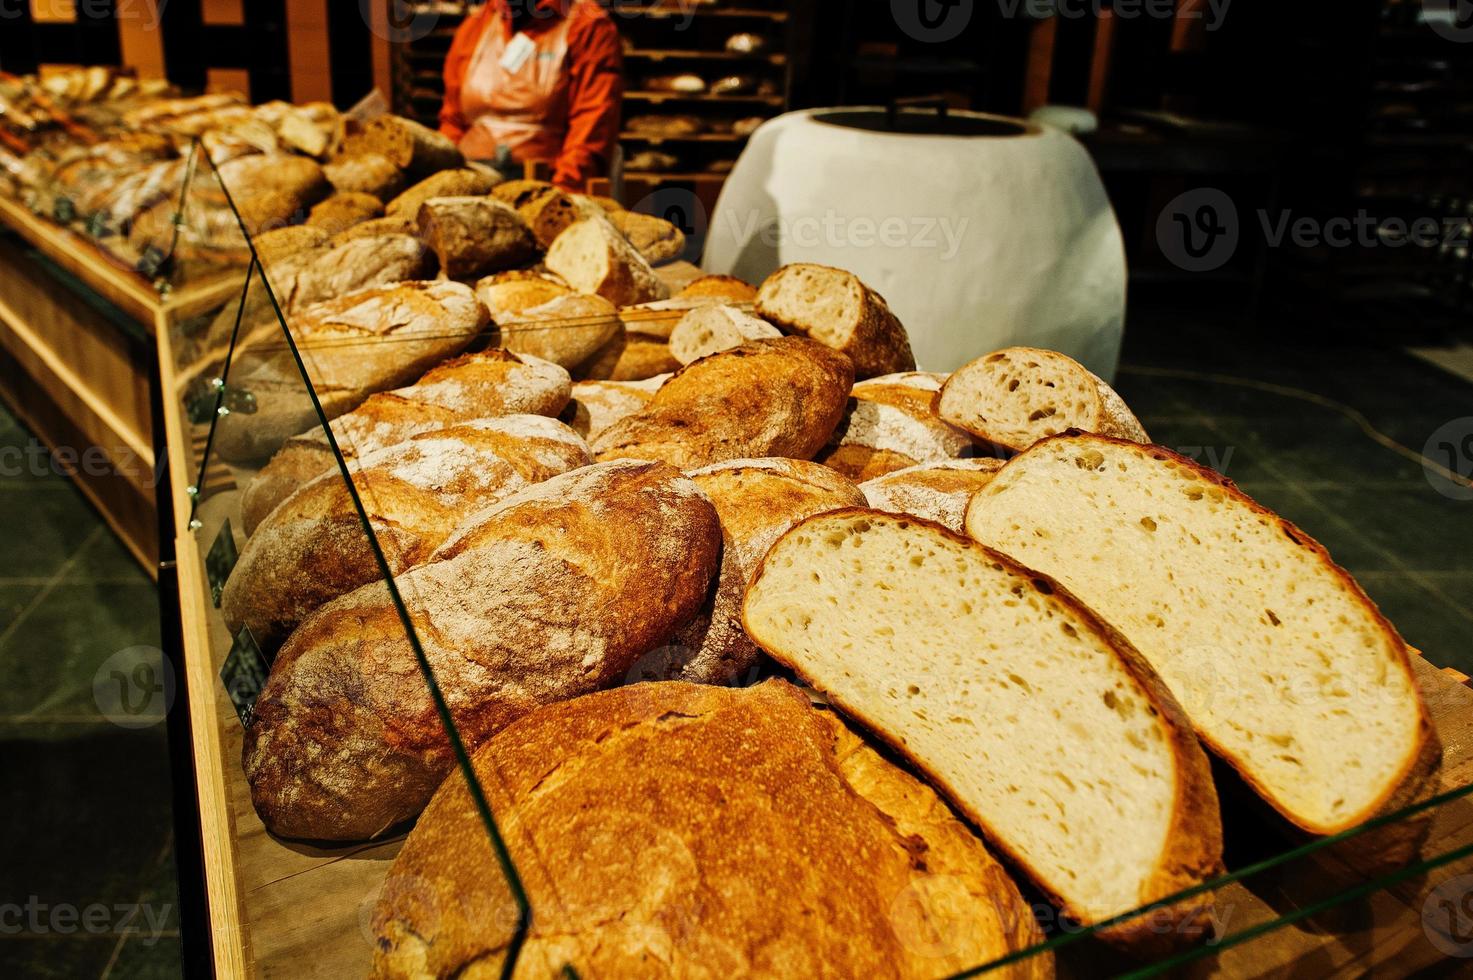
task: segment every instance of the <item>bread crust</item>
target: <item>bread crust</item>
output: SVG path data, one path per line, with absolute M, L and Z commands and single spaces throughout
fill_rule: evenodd
M 1206 732 L 1197 732 L 1201 741 L 1231 766 L 1248 785 L 1291 824 L 1313 835 L 1329 835 L 1344 831 L 1382 814 L 1392 812 L 1434 792 L 1436 782 L 1434 775 L 1442 753 L 1440 743 L 1411 667 L 1407 645 L 1399 633 L 1349 573 L 1333 561 L 1325 548 L 1294 524 L 1248 497 L 1228 477 L 1164 447 L 1075 429 L 1042 440 L 1034 445 L 1084 438 L 1103 441 L 1158 460 L 1168 460 L 1221 490 L 1256 514 L 1271 519 L 1287 538 L 1309 551 L 1322 567 L 1338 580 L 1392 640 L 1393 665 L 1405 674 L 1418 708 L 1420 734 L 1417 748 L 1405 761 L 1397 778 L 1391 781 L 1381 797 L 1339 824 L 1318 826 L 1282 808 L 1259 780 L 1242 768 Z M 1404 846 L 1406 839 L 1424 832 L 1413 819 L 1399 834 L 1390 835 L 1386 842 Z M 1353 839 L 1349 845 L 1362 849 L 1365 844 Z
M 719 559 L 720 527 L 712 506 L 691 482 L 661 463 L 624 462 L 580 468 L 520 492 L 468 518 L 430 560 L 396 578 L 418 636 L 468 751 L 535 707 L 621 683 L 638 657 L 662 643 L 699 608 Z M 324 606 L 302 623 L 280 652 L 246 733 L 243 756 L 255 807 L 270 831 L 281 836 L 321 839 L 366 839 L 417 814 L 454 765 L 450 748 L 397 614 L 382 583 L 374 583 Z
M 1164 849 L 1139 899 L 1142 905 L 1168 898 L 1186 887 L 1208 881 L 1222 872 L 1222 830 L 1217 798 L 1208 763 L 1190 724 L 1165 685 L 1128 641 L 1056 581 L 934 521 L 865 508 L 851 508 L 815 515 L 795 524 L 782 537 L 796 533 L 811 521 L 861 515 L 881 521 L 904 522 L 927 528 L 985 555 L 988 560 L 1030 580 L 1051 602 L 1065 606 L 1114 650 L 1120 663 L 1154 707 L 1176 760 L 1174 806 Z M 1049 888 L 1017 851 L 941 776 L 910 750 L 900 733 L 884 730 L 841 695 L 824 692 L 829 701 L 907 760 L 973 824 L 981 829 L 988 842 L 1026 872 L 1049 900 L 1077 921 L 1088 924 L 1100 921 Z M 1166 906 L 1158 912 L 1165 929 L 1142 916 L 1099 931 L 1101 939 L 1134 951 L 1157 953 L 1189 943 L 1204 934 L 1213 894 L 1206 892 L 1186 901 Z M 763 650 L 810 686 L 817 686 L 799 662 L 753 635 Z M 755 585 L 778 542 L 774 542 L 752 576 Z M 743 603 L 743 627 L 752 634 Z
M 928 978 L 951 974 L 1037 944 L 1043 936 L 1020 893 L 978 840 L 927 787 L 881 757 L 831 713 L 814 708 L 790 685 L 775 679 L 749 689 L 729 690 L 683 683 L 640 684 L 541 709 L 509 727 L 475 755 L 473 763 L 536 912 L 516 975 L 553 975 L 566 964 L 587 976 L 818 976 Z M 437 794 L 396 859 L 373 917 L 376 977 L 468 976 L 499 971 L 512 933 L 511 898 L 461 779 L 451 777 Z M 997 975 L 1041 980 L 1053 974 L 1047 952 L 1022 959 Z M 597 805 L 596 819 L 547 819 Z
M 794 336 L 754 342 L 713 354 L 685 366 L 663 385 L 645 409 L 622 418 L 597 436 L 592 446 L 600 459 L 632 458 L 661 459 L 685 470 L 735 458 L 773 456 L 810 459 L 828 440 L 841 419 L 853 376 L 848 359 L 817 342 Z
M 772 304 L 771 296 L 785 275 L 803 269 L 814 269 L 845 277 L 858 292 L 860 312 L 856 321 L 850 325 L 846 339 L 835 347 L 852 360 L 856 379 L 864 379 L 892 373 L 914 371 L 916 366 L 907 333 L 882 296 L 848 271 L 812 263 L 791 263 L 776 270 L 760 285 L 755 302 L 757 314 L 789 333 L 811 335 L 814 324 L 808 320 L 782 316 Z

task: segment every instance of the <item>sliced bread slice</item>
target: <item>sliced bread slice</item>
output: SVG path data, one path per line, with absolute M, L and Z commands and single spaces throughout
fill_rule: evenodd
M 667 298 L 669 291 L 644 258 L 605 217 L 595 217 L 575 222 L 559 233 L 547 250 L 545 266 L 581 292 L 598 294 L 619 307 Z
M 905 329 L 882 297 L 850 272 L 811 263 L 793 263 L 779 268 L 761 284 L 756 299 L 756 311 L 761 317 L 789 332 L 804 335 L 846 354 L 854 364 L 856 379 L 916 369 L 915 361 Z
M 907 756 L 1076 920 L 1091 925 L 1204 881 L 1221 868 L 1221 825 L 1207 762 L 1175 700 L 1129 644 L 1062 588 L 1013 560 L 928 521 L 869 510 L 828 511 L 799 523 L 771 547 L 745 596 L 744 627 L 754 641 Z M 1155 929 L 1139 918 L 1107 930 L 1116 942 L 1153 946 L 1199 922 L 1211 903 L 1205 894 L 1156 912 Z
M 936 409 L 940 417 L 1005 451 L 1019 452 L 1040 439 L 1074 428 L 1143 443 L 1149 441 L 1145 431 L 1115 390 L 1074 360 L 1058 352 L 1026 347 L 1012 347 L 990 353 L 955 370 L 937 396 Z
M 1311 833 L 1332 834 L 1365 821 L 1427 772 L 1431 726 L 1412 675 L 1404 642 L 1349 575 L 1310 536 L 1251 500 L 1219 475 L 1165 449 L 1092 435 L 1073 433 L 1044 441 L 1012 460 L 970 503 L 965 528 L 972 537 L 1056 578 L 1124 633 L 1163 677 L 1208 745 L 1239 771 L 1250 785 L 1290 821 Z
M 715 352 L 739 346 L 750 340 L 780 337 L 782 332 L 765 321 L 731 306 L 720 304 L 698 307 L 685 313 L 670 331 L 669 344 L 672 355 L 683 365 Z

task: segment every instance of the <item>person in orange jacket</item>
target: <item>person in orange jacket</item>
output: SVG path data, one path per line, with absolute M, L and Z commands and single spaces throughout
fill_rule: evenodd
M 582 192 L 588 178 L 607 173 L 617 143 L 623 87 L 621 46 L 616 27 L 598 0 L 490 0 L 462 23 L 455 34 L 444 68 L 445 95 L 440 114 L 440 131 L 455 140 L 467 157 L 505 166 L 535 158 L 554 162 L 553 183 Z

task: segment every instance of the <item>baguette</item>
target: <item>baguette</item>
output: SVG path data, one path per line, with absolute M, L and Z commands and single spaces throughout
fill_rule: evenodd
M 432 197 L 420 206 L 417 216 L 419 235 L 437 253 L 443 273 L 451 279 L 466 279 L 522 265 L 534 259 L 538 253 L 538 247 L 531 231 L 515 210 L 490 197 Z
M 745 596 L 744 625 L 751 639 L 910 759 L 1075 921 L 1093 925 L 1202 882 L 1221 871 L 1221 824 L 1207 761 L 1172 696 L 1127 641 L 1055 583 L 990 549 L 923 520 L 865 509 L 820 514 L 796 525 L 769 550 Z M 1207 893 L 1106 929 L 1102 937 L 1125 946 L 1158 949 L 1203 924 L 1212 899 Z
M 765 321 L 730 306 L 717 304 L 697 307 L 685 313 L 670 331 L 669 350 L 679 364 L 684 365 L 715 352 L 739 346 L 747 341 L 778 337 L 782 335 L 778 329 Z
M 1007 464 L 967 508 L 966 532 L 1061 580 L 1133 641 L 1173 690 L 1204 741 L 1291 823 L 1313 834 L 1332 834 L 1362 823 L 1426 778 L 1437 757 L 1436 739 L 1412 674 L 1405 643 L 1350 576 L 1308 535 L 1246 497 L 1229 480 L 1165 449 L 1096 435 L 1072 434 L 1042 440 Z
M 709 356 L 684 367 L 663 385 L 646 408 L 623 418 L 599 434 L 591 443 L 599 459 L 633 458 L 662 460 L 687 470 L 729 459 L 772 456 L 809 459 L 825 445 L 842 417 L 852 376 L 849 360 L 822 345 L 802 338 L 785 337 L 754 342 Z
M 563 424 L 545 417 L 522 415 L 462 423 L 416 435 L 402 443 L 358 456 L 349 465 L 349 471 L 392 574 L 420 564 L 447 538 L 463 514 L 590 461 L 585 442 Z M 310 481 L 271 510 L 249 539 L 222 593 L 220 610 L 232 634 L 244 624 L 261 644 L 275 645 L 317 607 L 382 577 L 342 474 L 335 469 Z
M 912 515 L 936 522 L 954 532 L 963 533 L 966 509 L 972 496 L 991 481 L 1003 464 L 1003 460 L 990 457 L 942 460 L 901 469 L 868 480 L 860 484 L 869 507 L 887 512 Z
M 744 683 L 761 653 L 744 632 L 741 623 L 742 598 L 762 557 L 781 534 L 802 519 L 824 511 L 865 506 L 864 494 L 853 483 L 826 467 L 812 462 L 779 458 L 731 460 L 691 471 L 688 475 L 710 499 L 721 522 L 723 537 L 722 563 L 713 594 L 696 617 L 679 632 L 662 656 L 642 665 L 632 680 L 678 680 L 717 684 Z
M 721 529 L 710 505 L 691 482 L 662 464 L 623 462 L 584 467 L 518 493 L 470 517 L 430 561 L 396 578 L 420 642 L 468 751 L 536 707 L 597 690 L 622 680 L 633 663 L 696 613 L 716 570 Z M 381 582 L 325 605 L 299 627 L 279 653 L 245 735 L 244 762 L 255 808 L 270 831 L 283 836 L 342 840 L 365 839 L 418 814 L 454 766 L 452 751 L 394 606 Z
M 757 314 L 788 332 L 807 336 L 844 353 L 853 361 L 856 378 L 863 379 L 896 372 L 913 371 L 916 366 L 905 329 L 881 296 L 849 272 L 809 263 L 793 263 L 777 269 L 760 285 L 755 303 Z
M 1005 452 L 1018 452 L 1041 439 L 1075 428 L 1142 443 L 1150 442 L 1144 430 L 1117 393 L 1091 372 L 1062 353 L 1016 346 L 987 354 L 957 369 L 942 388 L 935 402 L 936 412 L 944 419 Z
M 728 690 L 679 683 L 632 686 L 541 709 L 496 735 L 472 761 L 536 913 L 518 961 L 517 976 L 759 976 L 932 978 L 949 975 L 1033 946 L 1044 938 L 1031 911 L 1000 865 L 928 787 L 885 760 L 829 712 L 811 707 L 792 686 L 776 679 L 748 689 Z M 372 917 L 375 978 L 499 976 L 516 919 L 514 902 L 463 778 L 452 777 L 440 788 L 392 865 Z M 1053 975 L 1051 955 L 1044 952 L 1022 958 L 994 975 L 1042 980 Z
M 574 288 L 582 292 L 598 294 L 619 307 L 667 298 L 668 290 L 646 261 L 603 216 L 576 222 L 562 231 L 548 248 L 545 260 L 547 268 L 560 276 Z
M 557 416 L 570 398 L 570 380 L 566 370 L 532 357 L 520 357 L 499 348 L 459 356 L 436 366 L 407 388 L 372 395 L 360 406 L 329 423 L 345 461 L 396 444 L 422 432 L 476 419 L 521 414 Z M 241 499 L 242 529 L 249 536 L 273 508 L 302 485 L 337 465 L 323 429 L 316 426 L 286 441 L 244 489 Z

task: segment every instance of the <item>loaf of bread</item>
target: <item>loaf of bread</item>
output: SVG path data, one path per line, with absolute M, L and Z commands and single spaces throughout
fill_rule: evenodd
M 1221 828 L 1216 795 L 1205 755 L 1170 692 L 1126 640 L 1058 585 L 1003 555 L 921 519 L 867 509 L 817 514 L 788 531 L 768 552 L 745 596 L 743 625 L 756 643 L 911 760 L 1075 921 L 1092 925 L 1201 883 L 1221 871 Z M 1116 942 L 1158 949 L 1204 922 L 1212 897 L 1204 894 L 1111 927 L 1103 936 Z
M 736 691 L 679 683 L 633 686 L 540 709 L 495 736 L 472 761 L 536 914 L 517 963 L 516 976 L 847 977 L 932 978 L 950 975 L 1042 942 L 1036 919 L 1002 868 L 928 787 L 881 757 L 829 712 L 811 707 L 793 687 L 776 680 Z M 517 918 L 516 906 L 465 782 L 459 776 L 445 780 L 391 866 L 372 919 L 375 977 L 385 980 L 501 974 Z M 995 975 L 1008 978 L 1051 978 L 1052 957 L 1046 952 L 1021 958 Z
M 706 296 L 686 298 L 675 297 L 622 307 L 618 313 L 628 332 L 668 342 L 675 326 L 686 313 L 696 308 L 721 304 L 725 301 L 719 298 Z
M 438 172 L 420 181 L 389 201 L 386 207 L 386 215 L 413 219 L 418 215 L 421 205 L 432 198 L 486 195 L 496 186 L 495 181 L 484 173 L 470 168 L 461 168 Z
M 723 535 L 722 561 L 716 588 L 698 615 L 677 634 L 669 646 L 651 655 L 631 680 L 678 680 L 726 685 L 748 683 L 760 652 L 744 632 L 741 625 L 742 599 L 761 559 L 780 535 L 803 518 L 829 510 L 866 506 L 864 495 L 854 484 L 825 466 L 792 458 L 736 459 L 691 471 L 688 475 L 711 501 L 720 519 Z
M 361 192 L 343 192 L 339 191 L 313 206 L 307 218 L 307 224 L 321 229 L 331 236 L 365 221 L 382 217 L 384 213 L 383 204 L 376 196 Z
M 568 403 L 570 395 L 569 373 L 554 364 L 499 349 L 490 349 L 457 357 L 437 365 L 411 386 L 370 396 L 363 404 L 329 423 L 340 452 L 346 461 L 398 443 L 422 432 L 476 419 L 522 414 L 557 416 Z M 249 536 L 272 509 L 308 481 L 337 466 L 324 431 L 316 426 L 286 441 L 244 489 L 241 498 L 242 529 Z
M 519 314 L 558 298 L 573 293 L 573 289 L 551 274 L 533 270 L 508 270 L 488 276 L 477 282 L 475 288 L 477 296 L 487 308 L 493 322 L 498 322 L 507 316 Z
M 579 221 L 565 229 L 549 247 L 545 259 L 546 267 L 581 292 L 597 294 L 620 307 L 666 298 L 668 290 L 647 262 L 604 217 Z
M 464 166 L 465 158 L 450 138 L 417 122 L 399 116 L 383 115 L 370 120 L 363 126 L 362 131 L 351 135 L 344 141 L 343 154 L 349 156 L 371 153 L 384 156 L 398 168 L 419 176 L 424 176 L 440 171 Z
M 709 354 L 738 346 L 749 341 L 782 336 L 781 332 L 766 321 L 728 305 L 719 304 L 699 306 L 683 314 L 671 330 L 669 344 L 671 353 L 682 366 Z
M 397 577 L 397 585 L 463 741 L 471 749 L 534 708 L 620 683 L 638 658 L 661 644 L 700 608 L 719 561 L 720 527 L 711 505 L 690 481 L 663 464 L 620 462 L 584 467 L 522 491 L 469 518 L 431 560 Z M 270 831 L 286 837 L 365 839 L 418 814 L 454 765 L 450 746 L 387 590 L 381 583 L 367 586 L 319 609 L 295 631 L 278 655 L 245 737 L 244 762 L 256 810 Z
M 585 362 L 622 329 L 616 310 L 607 300 L 595 295 L 570 293 L 516 313 L 504 313 L 497 322 L 501 345 L 509 350 L 532 355 L 571 369 Z
M 304 255 L 310 259 L 329 249 L 329 234 L 322 229 L 306 225 L 296 225 L 264 232 L 252 237 L 251 242 L 260 261 L 274 281 L 272 274 L 273 267 L 279 262 L 290 260 L 300 260 Z
M 655 136 L 674 137 L 695 135 L 707 130 L 707 124 L 699 117 L 687 114 L 671 115 L 644 114 L 627 118 L 624 125 L 627 130 Z
M 548 191 L 557 189 L 554 185 L 546 181 L 527 179 L 517 179 L 500 182 L 489 193 L 494 197 L 515 208 L 519 208 L 530 201 Z
M 928 396 L 935 397 L 927 389 L 932 380 L 925 375 L 884 375 L 888 382 L 880 384 L 861 382 L 855 385 L 848 410 L 833 439 L 816 459 L 858 482 L 917 465 L 973 455 L 975 451 L 973 440 L 967 433 L 943 421 L 919 402 Z
M 1003 464 L 1003 460 L 991 457 L 941 460 L 901 469 L 863 482 L 860 486 L 870 507 L 887 512 L 912 515 L 933 521 L 955 532 L 963 533 L 966 509 L 971 497 L 991 480 Z
M 878 376 L 856 382 L 852 394 L 856 397 L 907 408 L 919 413 L 933 413 L 936 394 L 949 376 L 943 373 L 918 371 L 907 371 Z
M 330 238 L 331 245 L 336 246 L 358 238 L 373 238 L 393 235 L 404 236 L 416 236 L 418 228 L 414 221 L 398 216 L 386 216 L 366 220 L 339 230 Z
M 608 214 L 608 218 L 620 232 L 651 265 L 660 265 L 676 260 L 684 254 L 686 246 L 686 236 L 680 228 L 664 218 L 636 212 L 622 210 Z
M 526 487 L 590 462 L 586 443 L 567 426 L 544 416 L 516 415 L 461 423 L 419 434 L 399 444 L 358 455 L 348 467 L 372 528 L 393 575 L 424 562 L 448 537 L 463 516 Z M 334 470 L 315 478 L 280 503 L 261 522 L 247 542 L 221 596 L 221 613 L 232 632 L 247 625 L 260 644 L 275 645 L 320 605 L 383 577 L 341 472 Z
M 572 386 L 570 403 L 563 416 L 571 427 L 591 443 L 601 433 L 615 422 L 647 406 L 656 392 L 670 376 L 664 375 L 636 382 L 621 382 L 597 380 L 576 381 Z
M 1090 434 L 1070 434 L 1041 441 L 1009 463 L 971 502 L 965 519 L 968 534 L 1052 576 L 1089 603 L 1135 644 L 1170 686 L 1205 742 L 1290 822 L 1311 833 L 1332 834 L 1363 822 L 1425 780 L 1438 755 L 1436 740 L 1411 671 L 1405 643 L 1349 575 L 1333 563 L 1324 548 L 1293 525 L 1255 503 L 1220 475 L 1164 449 Z
M 284 312 L 294 312 L 319 302 L 330 301 L 365 288 L 391 285 L 405 281 L 427 278 L 434 271 L 434 257 L 419 239 L 407 235 L 388 235 L 376 237 L 362 237 L 337 244 L 288 277 L 268 274 L 278 303 Z
M 684 367 L 663 385 L 645 408 L 619 420 L 590 442 L 600 459 L 630 458 L 663 460 L 682 469 L 692 469 L 730 459 L 772 456 L 809 459 L 827 443 L 842 418 L 853 373 L 847 358 L 820 344 L 803 338 L 785 337 L 754 342 L 709 356 Z
M 846 354 L 854 364 L 856 378 L 861 379 L 897 372 L 913 371 L 916 366 L 905 330 L 881 296 L 849 272 L 809 263 L 793 263 L 780 268 L 761 283 L 755 303 L 757 314 L 788 332 L 807 336 Z
M 538 253 L 538 246 L 530 230 L 515 210 L 489 196 L 433 197 L 420 205 L 417 220 L 420 237 L 435 250 L 445 276 L 454 279 L 466 279 L 522 265 L 534 259 Z
M 962 366 L 952 374 L 936 400 L 936 411 L 941 417 L 1006 452 L 1019 452 L 1039 440 L 1073 428 L 1142 443 L 1149 442 L 1146 432 L 1118 394 L 1098 377 L 1064 354 L 1034 348 L 1014 347 L 993 352 Z
M 742 280 L 732 276 L 712 274 L 698 277 L 676 293 L 676 298 L 684 299 L 713 297 L 729 303 L 751 303 L 755 301 L 757 293 L 756 288 Z
M 446 281 L 408 282 L 362 290 L 302 309 L 289 317 L 291 330 L 319 403 L 328 421 L 356 407 L 372 393 L 406 385 L 437 363 L 462 351 L 487 323 L 486 313 L 468 286 Z M 215 445 L 224 460 L 234 462 L 264 461 L 288 438 L 320 422 L 292 353 L 281 341 L 240 352 L 230 369 L 230 385 L 254 395 L 256 411 L 222 416 L 215 427 Z
M 603 379 L 621 381 L 637 381 L 678 371 L 681 365 L 673 355 L 669 344 L 656 338 L 636 333 L 630 333 L 622 328 L 589 359 L 574 370 L 581 379 Z
M 404 189 L 404 173 L 386 157 L 380 154 L 371 153 L 337 159 L 324 165 L 323 169 L 325 177 L 339 193 L 350 192 L 371 194 L 382 202 L 389 202 Z
M 531 230 L 540 247 L 544 249 L 549 248 L 558 235 L 569 226 L 579 221 L 604 214 L 603 210 L 593 203 L 554 187 L 547 187 L 535 193 L 518 196 L 522 201 L 514 207 Z

